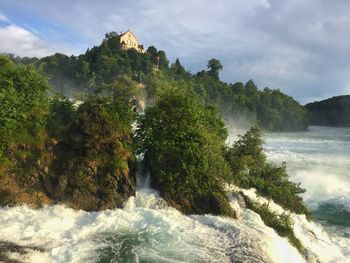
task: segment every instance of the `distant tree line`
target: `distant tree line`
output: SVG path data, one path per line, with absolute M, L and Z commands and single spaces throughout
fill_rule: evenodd
M 291 97 L 284 94 L 280 91 L 267 88 L 259 90 L 254 82 L 250 80 L 244 84 L 240 82 L 230 84 L 220 81 L 219 74 L 223 67 L 219 60 L 213 58 L 208 61 L 208 69 L 192 74 L 183 67 L 178 59 L 169 66 L 169 62 L 164 51 L 158 50 L 152 46 L 148 48 L 146 54 L 138 53 L 135 49 L 121 50 L 118 33 L 112 32 L 106 34 L 101 44 L 87 50 L 84 54 L 77 56 L 67 56 L 59 53 L 40 59 L 33 59 L 13 57 L 11 58 L 15 63 L 32 64 L 47 77 L 54 90 L 68 97 L 72 97 L 80 93 L 92 93 L 102 89 L 114 82 L 119 76 L 126 75 L 135 81 L 143 83 L 149 94 L 150 102 L 159 91 L 175 82 L 185 86 L 189 89 L 194 91 L 205 104 L 217 106 L 226 119 L 233 119 L 237 125 L 248 120 L 250 124 L 258 123 L 263 129 L 271 131 L 290 131 L 307 129 L 307 112 L 300 104 Z M 162 84 L 154 78 L 156 74 L 161 80 Z M 158 68 L 158 72 L 154 72 L 154 66 Z
M 307 104 L 305 106 L 308 111 L 310 123 L 312 125 L 326 126 L 345 127 L 350 127 L 350 95 L 339 96 L 333 97 L 328 99 Z

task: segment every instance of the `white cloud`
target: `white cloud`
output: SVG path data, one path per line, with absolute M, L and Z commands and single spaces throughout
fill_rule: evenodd
M 3 21 L 8 22 L 9 21 L 7 17 L 1 13 L 0 14 L 0 21 Z
M 341 94 L 347 92 L 350 68 L 350 45 L 350 35 L 348 31 L 350 24 L 350 4 L 349 0 L 327 1 L 311 0 L 307 1 L 299 0 L 218 0 L 214 1 L 208 0 L 142 0 L 126 1 L 104 0 L 99 2 L 80 0 L 73 1 L 51 0 L 49 4 L 44 1 L 34 0 L 29 2 L 25 0 L 17 0 L 11 3 L 11 8 L 25 10 L 31 19 L 40 18 L 40 21 L 47 21 L 61 31 L 62 36 L 67 33 L 68 39 L 55 38 L 55 42 L 44 41 L 38 38 L 39 34 L 33 34 L 34 30 L 22 29 L 28 32 L 23 39 L 12 36 L 21 33 L 8 27 L 0 30 L 12 32 L 9 36 L 5 33 L 0 34 L 0 52 L 5 48 L 17 54 L 46 54 L 58 51 L 70 50 L 69 46 L 76 46 L 83 53 L 86 48 L 100 43 L 104 33 L 111 31 L 120 31 L 131 28 L 145 46 L 154 45 L 158 48 L 165 50 L 171 61 L 178 57 L 185 66 L 195 72 L 206 67 L 206 61 L 212 57 L 219 58 L 224 66 L 222 77 L 229 82 L 240 81 L 244 82 L 252 78 L 262 87 L 278 88 L 304 102 L 316 97 L 325 97 L 331 94 Z M 57 42 L 66 42 L 66 46 L 56 45 Z M 76 36 L 79 36 L 78 40 L 69 41 Z M 78 47 L 75 42 L 80 42 Z
M 35 57 L 41 57 L 52 54 L 56 52 L 60 52 L 67 53 L 71 51 L 70 49 L 59 45 L 46 42 L 40 39 L 30 31 L 15 25 L 10 25 L 0 28 L 0 51 L 4 53 L 12 53 L 16 55 L 22 56 Z

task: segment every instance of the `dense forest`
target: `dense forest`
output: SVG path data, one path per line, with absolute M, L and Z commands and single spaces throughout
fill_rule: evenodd
M 310 124 L 313 125 L 325 126 L 346 127 L 350 127 L 350 95 L 345 95 L 343 96 L 339 96 L 333 97 L 328 99 L 307 104 L 305 106 L 308 111 Z
M 104 89 L 112 84 L 121 76 L 126 76 L 143 85 L 147 92 L 149 105 L 167 87 L 175 85 L 184 87 L 195 92 L 203 103 L 216 106 L 227 121 L 233 121 L 236 125 L 247 126 L 257 123 L 265 130 L 274 131 L 283 131 L 304 130 L 307 126 L 307 114 L 305 109 L 291 97 L 284 94 L 280 91 L 266 88 L 260 91 L 252 79 L 245 83 L 239 82 L 231 84 L 220 81 L 219 74 L 223 67 L 219 60 L 213 58 L 209 60 L 207 69 L 193 75 L 183 67 L 178 59 L 170 66 L 165 51 L 157 50 L 154 46 L 148 47 L 146 54 L 139 53 L 134 49 L 120 50 L 119 35 L 113 32 L 107 34 L 100 45 L 87 50 L 84 54 L 77 56 L 68 56 L 58 53 L 41 59 L 29 58 L 19 58 L 15 56 L 10 56 L 13 62 L 20 64 L 32 65 L 49 78 L 49 82 L 55 92 L 62 94 L 67 97 L 78 97 L 85 93 L 93 93 Z

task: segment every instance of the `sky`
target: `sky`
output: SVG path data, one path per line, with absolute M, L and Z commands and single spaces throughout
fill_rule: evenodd
M 70 55 L 77 55 L 85 52 L 87 48 L 100 44 L 105 33 L 113 31 L 120 32 L 131 29 L 146 48 L 151 45 L 165 51 L 171 63 L 178 57 L 185 68 L 194 73 L 206 68 L 208 59 L 218 58 L 224 66 L 220 76 L 222 80 L 231 83 L 239 81 L 245 82 L 252 78 L 261 90 L 265 87 L 280 90 L 296 99 L 302 104 L 338 95 L 350 94 L 350 0 L 344 0 L 169 0 L 134 0 L 130 1 L 110 0 L 49 0 L 0 0 L 0 52 L 13 53 L 20 56 L 33 56 L 42 57 L 58 52 Z

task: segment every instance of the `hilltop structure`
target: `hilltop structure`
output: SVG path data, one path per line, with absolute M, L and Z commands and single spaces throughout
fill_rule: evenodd
M 139 44 L 139 43 L 136 37 L 131 31 L 130 28 L 129 30 L 119 35 L 120 39 L 121 49 L 123 50 L 127 50 L 132 48 L 137 50 L 137 51 L 141 53 L 145 53 L 145 50 L 142 44 Z

